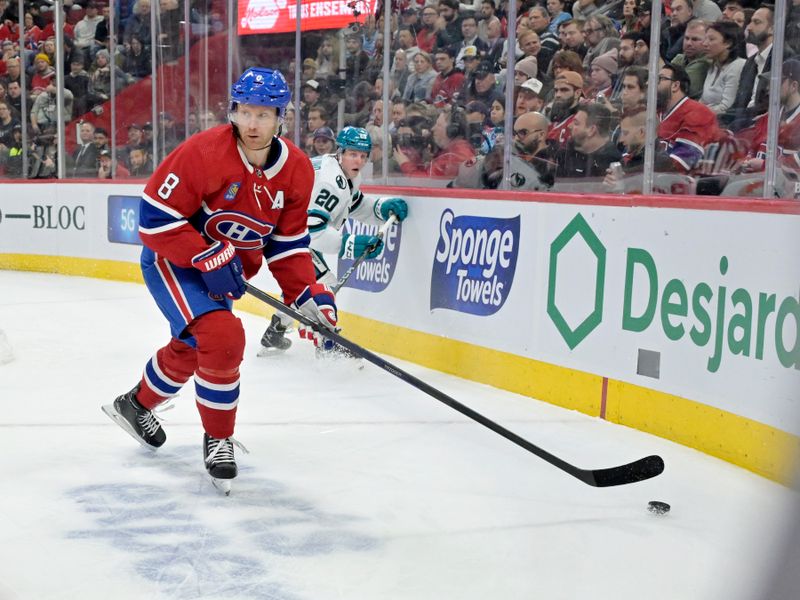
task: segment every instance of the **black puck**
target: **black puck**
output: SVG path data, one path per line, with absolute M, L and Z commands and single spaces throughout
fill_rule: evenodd
M 662 515 L 668 513 L 672 507 L 670 505 L 664 502 L 658 501 L 649 501 L 648 504 L 648 509 L 650 512 L 658 515 Z

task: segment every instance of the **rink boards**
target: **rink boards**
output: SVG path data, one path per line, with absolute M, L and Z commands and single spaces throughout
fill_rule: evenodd
M 375 350 L 664 437 L 724 459 L 781 482 L 789 484 L 800 448 L 800 348 L 797 334 L 800 317 L 800 212 L 794 204 L 782 202 L 714 202 L 677 198 L 552 197 L 474 192 L 469 199 L 449 190 L 371 189 L 367 192 L 406 197 L 411 210 L 407 224 L 390 230 L 382 257 L 362 263 L 339 296 L 345 335 Z M 140 184 L 3 184 L 0 206 L 0 267 L 140 281 L 136 229 Z M 266 271 L 253 282 L 269 291 L 279 290 Z M 245 310 L 267 314 L 263 306 L 249 297 L 238 304 Z M 355 223 L 353 232 L 370 232 L 370 228 Z M 340 260 L 337 266 L 341 273 L 351 264 Z

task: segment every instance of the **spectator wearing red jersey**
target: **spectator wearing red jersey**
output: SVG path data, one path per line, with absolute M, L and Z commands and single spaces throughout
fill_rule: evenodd
M 434 81 L 432 86 L 429 100 L 439 107 L 450 104 L 455 100 L 455 96 L 460 92 L 464 84 L 464 74 L 455 68 L 455 51 L 451 48 L 438 48 L 434 54 L 434 60 L 435 68 L 438 74 Z
M 468 128 L 465 110 L 460 107 L 454 107 L 449 111 L 444 111 L 440 113 L 432 129 L 432 136 L 435 145 L 438 149 L 431 162 L 430 173 L 431 177 L 441 177 L 456 178 L 459 167 L 464 161 L 475 159 L 475 151 L 467 140 Z
M 422 24 L 416 34 L 416 44 L 419 49 L 429 53 L 433 52 L 435 45 L 437 33 L 436 24 L 438 14 L 435 6 L 429 5 L 424 8 L 422 12 Z
M 657 133 L 660 140 L 665 144 L 667 153 L 679 171 L 690 172 L 704 155 L 706 145 L 718 141 L 720 135 L 716 115 L 705 105 L 688 97 L 690 82 L 689 76 L 682 67 L 668 63 L 660 68 L 657 87 L 657 109 L 660 122 Z
M 778 138 L 778 154 L 780 166 L 800 173 L 800 59 L 791 59 L 784 62 L 782 69 L 782 81 L 780 89 L 781 113 Z M 750 149 L 748 154 L 749 158 L 742 163 L 742 172 L 753 172 L 762 171 L 765 165 L 768 112 L 757 117 L 752 127 L 743 130 L 736 134 L 738 138 L 748 140 Z M 768 79 L 769 73 L 759 75 L 763 79 Z

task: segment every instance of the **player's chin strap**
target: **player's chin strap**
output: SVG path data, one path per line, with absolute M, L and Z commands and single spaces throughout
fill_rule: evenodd
M 581 481 L 593 487 L 606 487 L 628 484 L 649 479 L 662 473 L 664 469 L 663 459 L 656 455 L 651 455 L 623 465 L 602 469 L 583 469 L 573 465 L 537 446 L 472 409 L 379 356 L 335 332 L 325 328 L 299 311 L 289 306 L 250 284 L 245 282 L 247 292 L 265 303 L 318 332 L 325 337 L 342 346 L 356 356 L 360 357 L 395 376 L 462 414 Z

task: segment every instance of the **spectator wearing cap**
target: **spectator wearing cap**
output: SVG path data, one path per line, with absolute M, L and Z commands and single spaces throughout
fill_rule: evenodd
M 459 103 L 463 106 L 472 101 L 481 101 L 489 107 L 496 98 L 501 97 L 501 92 L 498 88 L 497 83 L 497 77 L 492 64 L 487 61 L 482 61 L 476 69 L 474 76 L 459 99 Z
M 544 105 L 544 94 L 542 82 L 535 78 L 530 78 L 519 86 L 515 106 L 515 116 L 519 116 L 528 112 L 542 112 Z
M 527 57 L 515 63 L 514 68 L 514 81 L 515 87 L 520 85 L 529 79 L 537 77 L 538 73 L 538 61 L 536 57 L 530 56 L 532 57 Z
M 39 53 L 34 58 L 34 73 L 30 83 L 30 96 L 33 98 L 40 94 L 49 85 L 54 81 L 55 71 L 51 65 L 49 57 L 44 53 Z
M 555 156 L 558 163 L 556 177 L 604 177 L 611 163 L 621 161 L 621 154 L 611 137 L 611 132 L 615 126 L 610 110 L 605 106 L 598 103 L 592 103 L 579 106 L 570 125 L 571 137 L 566 146 Z
M 463 71 L 465 80 L 462 89 L 466 88 L 471 82 L 474 77 L 475 72 L 482 61 L 476 49 L 474 46 L 466 47 L 463 58 L 464 62 L 464 67 Z
M 414 58 L 414 63 L 415 71 L 408 78 L 405 89 L 403 93 L 403 99 L 412 102 L 422 101 L 430 97 L 430 93 L 435 79 L 437 75 L 436 71 L 432 68 L 432 61 L 430 55 L 420 50 Z
M 438 32 L 435 47 L 446 47 L 459 44 L 462 40 L 463 35 L 461 29 L 461 18 L 459 14 L 459 4 L 458 0 L 439 0 L 438 5 L 439 20 L 437 20 L 437 28 Z
M 73 40 L 76 47 L 86 51 L 90 56 L 96 51 L 95 40 L 95 36 L 97 25 L 104 19 L 99 13 L 97 4 L 93 1 L 89 1 L 85 7 L 85 15 L 74 27 L 74 36 Z
M 618 50 L 620 42 L 619 35 L 611 19 L 603 15 L 594 15 L 587 20 L 583 27 L 584 41 L 587 47 L 587 51 L 583 59 L 585 71 L 589 72 L 593 59 L 612 50 Z
M 551 124 L 548 133 L 548 139 L 560 148 L 564 147 L 571 137 L 571 131 L 570 127 L 583 95 L 584 82 L 582 76 L 573 71 L 564 71 L 558 74 L 554 83 L 554 96 L 549 113 Z
M 111 150 L 105 149 L 99 152 L 97 171 L 96 175 L 98 179 L 112 179 L 112 173 L 115 169 L 115 177 L 118 179 L 126 179 L 130 177 L 130 172 L 124 165 L 120 164 L 118 160 L 113 162 L 116 166 L 116 168 L 112 170 L 112 159 Z
M 720 133 L 715 114 L 705 105 L 687 97 L 690 81 L 684 68 L 668 63 L 660 68 L 657 87 L 657 110 L 660 123 L 657 130 L 658 138 L 666 145 L 668 154 L 677 170 L 684 173 L 690 172 L 703 157 L 705 148 L 708 144 L 719 141 Z
M 137 35 L 133 35 L 130 39 L 129 48 L 128 52 L 126 52 L 121 65 L 122 70 L 127 73 L 136 80 L 151 76 L 151 59 L 149 49 L 145 48 L 143 41 Z
M 434 53 L 435 68 L 438 73 L 432 85 L 429 101 L 433 102 L 436 106 L 441 107 L 445 104 L 451 104 L 457 97 L 463 87 L 465 78 L 463 73 L 459 70 L 455 68 L 454 57 L 454 52 L 452 48 L 439 48 Z
M 700 101 L 726 122 L 729 120 L 728 110 L 733 106 L 741 77 L 741 73 L 745 63 L 744 52 L 744 39 L 742 31 L 737 24 L 727 22 L 717 22 L 709 25 L 704 42 L 704 47 L 707 57 L 713 61 L 704 83 L 703 92 Z
M 455 54 L 456 58 L 455 64 L 458 69 L 464 69 L 463 59 L 465 49 L 470 46 L 475 46 L 479 54 L 484 55 L 488 49 L 487 43 L 478 36 L 478 26 L 476 17 L 472 14 L 467 14 L 461 18 L 461 25 L 462 39 L 451 46 Z
M 419 12 L 415 6 L 409 6 L 400 11 L 400 15 L 401 25 L 410 27 L 415 32 L 420 26 L 419 20 L 420 18 Z
M 307 114 L 312 108 L 320 105 L 320 97 L 321 93 L 320 84 L 317 80 L 311 79 L 302 84 L 302 93 L 301 110 Z
M 414 57 L 420 52 L 420 48 L 416 44 L 416 39 L 413 30 L 409 27 L 405 26 L 401 26 L 398 31 L 397 35 L 399 48 L 403 50 L 405 54 L 408 69 L 410 74 L 414 72 Z
M 435 5 L 427 5 L 422 9 L 420 26 L 417 28 L 416 39 L 416 46 L 423 51 L 430 53 L 434 50 L 438 31 L 436 28 L 436 22 L 438 18 L 438 14 Z
M 707 74 L 712 62 L 706 57 L 703 45 L 707 27 L 705 22 L 694 18 L 687 26 L 683 39 L 683 51 L 670 62 L 685 69 L 690 79 L 689 97 L 696 100 L 700 99 Z
M 333 153 L 335 150 L 335 135 L 331 128 L 325 126 L 315 130 L 312 135 L 312 151 L 311 156 L 314 157 Z
M 318 64 L 316 60 L 312 58 L 307 58 L 303 60 L 302 67 L 302 81 L 305 82 L 315 79 L 318 68 Z
M 778 139 L 778 162 L 783 169 L 796 174 L 800 173 L 800 61 L 795 58 L 790 58 L 783 63 L 782 70 L 781 86 L 779 90 L 781 105 Z M 737 137 L 749 141 L 750 150 L 747 160 L 743 161 L 742 169 L 746 172 L 763 171 L 765 166 L 767 131 L 769 115 L 766 113 L 756 118 L 751 128 L 742 131 Z M 770 74 L 761 74 L 761 78 L 766 79 Z
M 589 74 L 589 81 L 594 94 L 592 99 L 599 102 L 604 103 L 610 100 L 617 72 L 617 52 L 614 50 L 596 57 L 592 62 Z
M 119 93 L 128 83 L 132 81 L 132 77 L 124 72 L 117 66 L 111 63 L 109 53 L 105 48 L 97 51 L 93 65 L 90 67 L 91 87 L 90 103 L 96 106 L 101 104 L 109 100 L 111 91 L 111 74 L 113 69 L 115 78 L 116 92 Z

